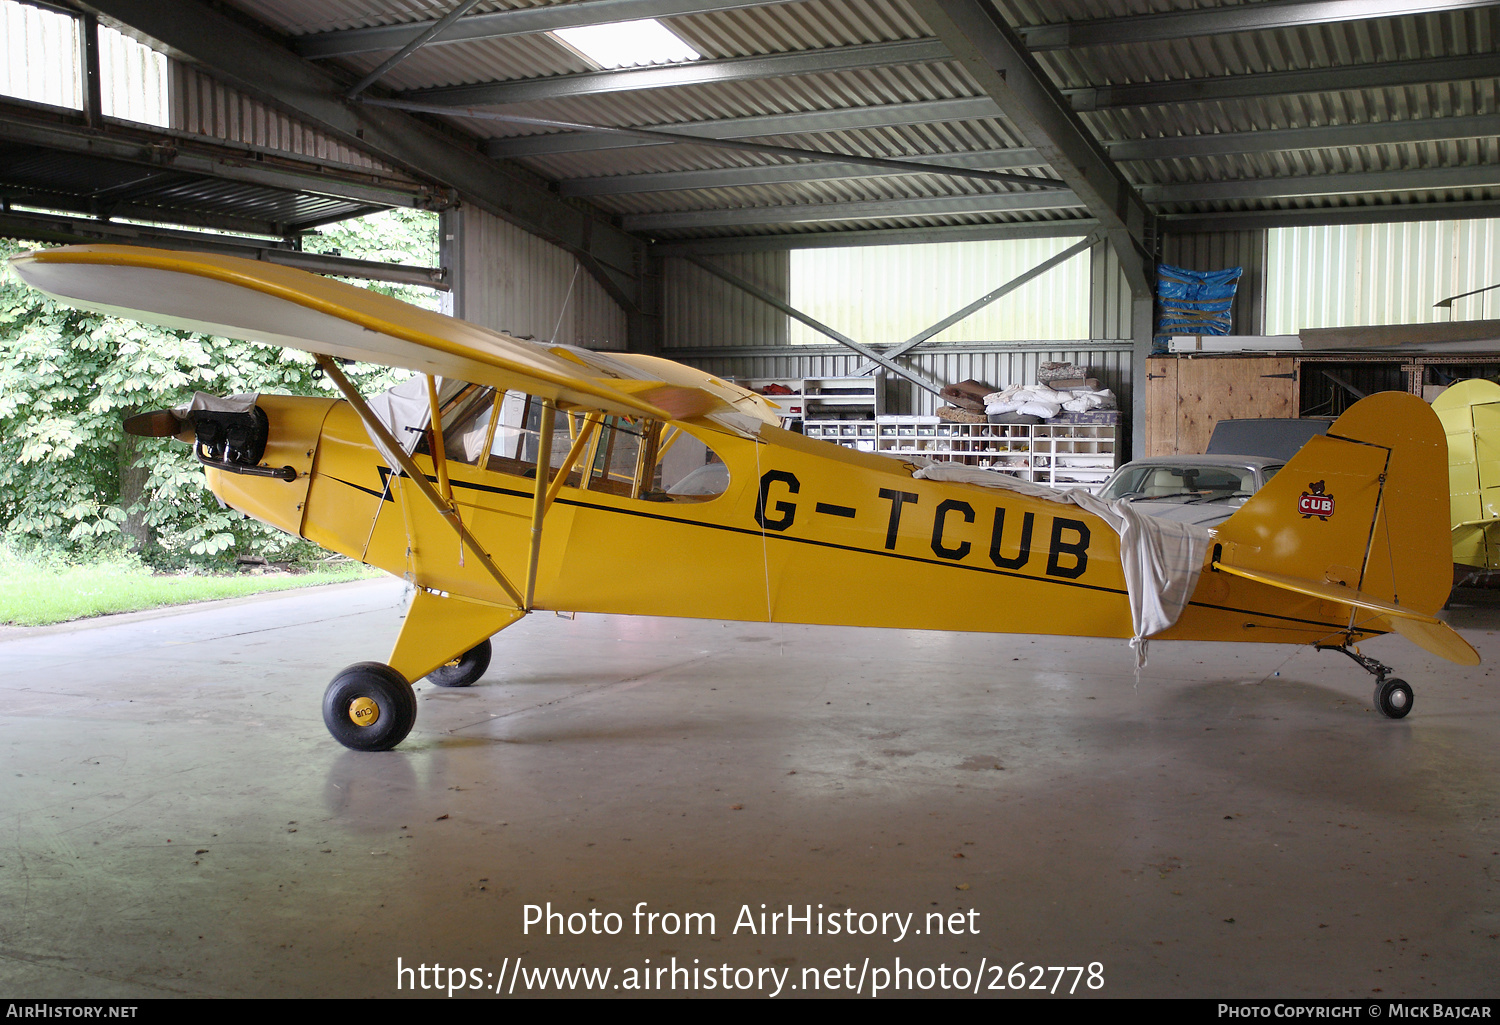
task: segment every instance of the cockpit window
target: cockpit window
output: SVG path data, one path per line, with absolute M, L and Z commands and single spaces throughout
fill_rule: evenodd
M 725 493 L 729 482 L 728 469 L 705 443 L 675 426 L 648 419 L 555 410 L 549 466 L 553 477 L 577 447 L 567 486 L 652 501 L 701 501 Z M 448 461 L 535 479 L 544 403 L 534 395 L 445 381 L 438 395 L 444 454 Z M 430 455 L 431 431 L 423 429 L 415 451 Z

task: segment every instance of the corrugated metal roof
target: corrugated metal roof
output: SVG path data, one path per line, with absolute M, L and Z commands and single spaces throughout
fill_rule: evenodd
M 1154 140 L 1156 148 L 1117 156 L 1120 172 L 1160 215 L 1226 214 L 1447 203 L 1500 204 L 1500 181 L 1434 177 L 1427 172 L 1500 165 L 1500 131 L 1445 137 L 1439 119 L 1500 115 L 1500 3 L 1433 4 L 1430 11 L 1373 17 L 1354 5 L 1253 0 L 993 0 L 995 9 L 1027 39 L 1040 68 L 1077 109 L 1081 125 L 1105 149 Z M 833 68 L 860 47 L 932 39 L 933 32 L 907 0 L 800 0 L 714 9 L 704 4 L 677 4 L 666 24 L 711 60 L 720 78 L 711 82 L 636 87 L 620 75 L 602 77 L 586 60 L 541 31 L 427 45 L 400 64 L 376 88 L 422 102 L 425 90 L 493 82 L 545 86 L 549 97 L 491 105 L 494 112 L 624 127 L 670 127 L 689 132 L 702 123 L 780 117 L 753 139 L 850 155 L 928 159 L 1030 145 L 997 110 L 924 124 L 894 124 L 835 129 L 798 115 L 984 97 L 978 83 L 942 50 L 908 62 Z M 1049 222 L 1086 217 L 1080 206 L 956 213 L 935 203 L 891 217 L 856 208 L 839 217 L 835 205 L 962 197 L 1006 190 L 974 179 L 879 171 L 853 178 L 846 167 L 832 177 L 748 184 L 736 177 L 665 189 L 643 178 L 643 191 L 577 199 L 621 218 L 723 210 L 717 226 L 652 228 L 651 237 L 692 237 L 838 230 L 847 227 Z M 780 159 L 702 145 L 622 145 L 615 138 L 599 148 L 509 157 L 552 182 L 770 166 Z M 302 48 L 336 33 L 381 26 L 431 23 L 452 9 L 453 0 L 225 0 Z M 445 115 L 439 119 L 477 140 L 519 138 L 544 132 L 540 128 Z M 734 60 L 813 54 L 824 70 L 764 71 L 748 78 Z M 395 51 L 388 47 L 320 60 L 357 80 Z M 581 7 L 538 0 L 490 0 L 466 14 Z M 792 207 L 782 222 L 766 222 L 765 207 Z M 598 89 L 602 80 L 610 91 L 560 95 L 553 87 Z M 1185 27 L 1158 28 L 1167 14 L 1186 15 Z M 1239 28 L 1212 21 L 1228 15 L 1263 27 Z M 1184 149 L 1182 140 L 1215 140 L 1212 148 Z M 1261 186 L 1286 180 L 1294 195 Z M 1409 183 L 1390 180 L 1388 172 L 1412 172 Z M 1179 191 L 1212 184 L 1212 195 Z

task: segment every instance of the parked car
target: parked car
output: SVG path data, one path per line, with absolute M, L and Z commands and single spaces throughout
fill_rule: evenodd
M 1143 458 L 1132 461 L 1119 468 L 1101 489 L 1100 496 L 1111 500 L 1124 499 L 1144 513 L 1210 527 L 1226 519 L 1285 465 L 1285 459 L 1238 455 L 1180 455 Z

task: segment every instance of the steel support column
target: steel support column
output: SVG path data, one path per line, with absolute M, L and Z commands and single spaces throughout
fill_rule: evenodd
M 1132 296 L 1130 334 L 1132 343 L 1131 374 L 1131 450 L 1121 458 L 1121 462 L 1146 455 L 1147 401 L 1147 361 L 1151 353 L 1155 324 L 1155 301 L 1153 296 Z

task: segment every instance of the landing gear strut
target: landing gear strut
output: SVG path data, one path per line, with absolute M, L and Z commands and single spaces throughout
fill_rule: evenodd
M 1381 714 L 1389 718 L 1398 719 L 1405 717 L 1411 709 L 1414 699 L 1413 689 L 1404 680 L 1390 676 L 1393 670 L 1379 661 L 1358 653 L 1346 645 L 1315 645 L 1316 650 L 1335 650 L 1345 655 L 1376 677 L 1376 682 L 1372 701 Z

